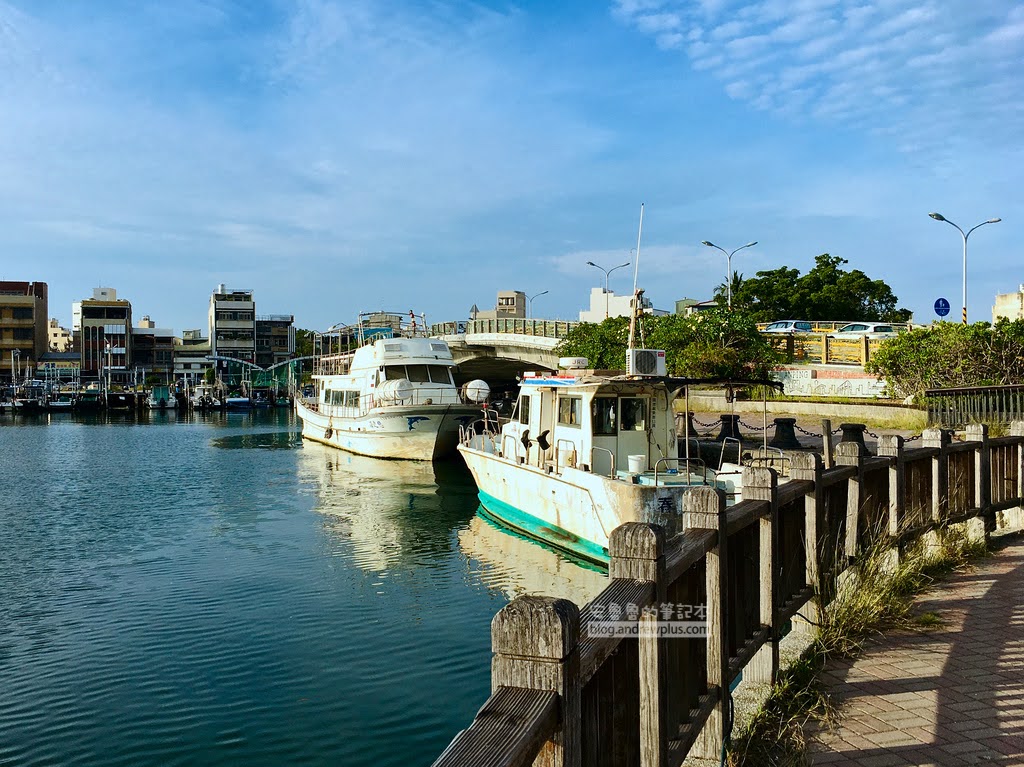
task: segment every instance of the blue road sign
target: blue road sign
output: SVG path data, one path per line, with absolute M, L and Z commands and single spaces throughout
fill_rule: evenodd
M 950 309 L 950 305 L 947 299 L 943 298 L 938 298 L 934 304 L 934 310 L 939 317 L 944 317 L 949 314 Z

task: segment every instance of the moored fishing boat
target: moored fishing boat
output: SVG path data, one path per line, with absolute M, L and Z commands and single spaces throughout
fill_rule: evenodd
M 472 381 L 459 390 L 453 379 L 454 361 L 446 342 L 427 337 L 423 320 L 411 315 L 408 323 L 397 313 L 375 313 L 361 316 L 357 326 L 337 327 L 317 337 L 319 352 L 315 359 L 315 396 L 295 399 L 296 412 L 303 422 L 302 437 L 355 453 L 382 458 L 432 460 L 452 454 L 457 446 L 460 427 L 477 419 L 489 391 L 484 381 Z
M 507 526 L 593 562 L 607 565 L 609 536 L 616 527 L 629 521 L 661 524 L 671 535 L 681 529 L 683 492 L 696 485 L 716 486 L 736 500 L 741 492 L 742 466 L 724 463 L 712 470 L 700 458 L 680 457 L 672 403 L 688 384 L 710 382 L 664 376 L 664 351 L 631 348 L 626 373 L 578 369 L 555 375 L 526 373 L 512 417 L 502 425 L 492 418 L 463 431 L 459 449 L 476 481 L 482 506 L 489 514 Z M 587 360 L 576 360 L 582 369 Z
M 177 406 L 177 402 L 173 392 L 168 386 L 154 386 L 150 394 L 147 402 L 149 409 L 163 410 L 168 409 L 175 409 Z

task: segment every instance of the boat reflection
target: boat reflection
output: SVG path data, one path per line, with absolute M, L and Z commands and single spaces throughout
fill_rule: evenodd
M 481 506 L 478 512 L 458 534 L 460 548 L 470 561 L 470 566 L 475 575 L 488 586 L 502 591 L 510 600 L 522 595 L 543 595 L 568 599 L 580 606 L 585 605 L 601 592 L 608 584 L 607 572 L 581 560 L 575 560 L 542 543 L 520 535 L 492 520 Z
M 358 568 L 372 572 L 381 572 L 399 567 L 434 565 L 451 554 L 453 546 L 452 530 L 466 525 L 477 507 L 475 487 L 467 470 L 454 462 L 446 463 L 383 460 L 349 453 L 309 441 L 303 441 L 300 449 L 299 470 L 301 484 L 312 490 L 317 500 L 315 510 L 324 515 L 324 527 L 337 554 L 349 558 Z

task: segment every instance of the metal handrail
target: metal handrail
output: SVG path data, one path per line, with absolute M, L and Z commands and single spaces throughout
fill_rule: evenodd
M 593 471 L 594 463 L 594 451 L 601 451 L 609 454 L 610 466 L 609 474 L 602 476 L 607 476 L 610 478 L 614 478 L 616 468 L 615 461 L 615 457 L 611 450 L 609 449 L 597 446 L 592 446 L 590 454 L 590 467 L 591 473 L 596 473 Z
M 561 453 L 560 445 L 564 443 L 570 446 L 570 455 L 576 455 L 576 445 L 572 441 L 565 439 L 558 439 L 555 444 L 555 466 L 556 472 L 560 473 L 561 465 L 560 457 Z
M 725 461 L 725 456 L 727 444 L 731 442 L 736 443 L 737 447 L 737 464 L 742 463 L 742 442 L 738 439 L 730 437 L 724 437 L 722 443 L 722 447 L 718 469 L 717 471 L 721 471 Z
M 687 485 L 693 485 L 689 480 L 691 472 L 690 469 L 690 464 L 699 464 L 702 468 L 701 474 L 702 480 L 702 485 L 708 485 L 707 468 L 705 462 L 699 458 L 679 458 L 663 457 L 656 461 L 654 469 L 654 483 L 657 487 L 659 479 L 659 466 L 664 462 L 676 462 L 676 470 L 678 474 L 680 462 L 686 464 L 686 469 Z
M 504 449 L 505 441 L 509 439 L 513 440 L 514 447 L 513 456 L 514 462 L 518 464 L 519 455 L 518 452 L 519 441 L 514 434 L 509 434 L 507 433 L 502 435 L 501 446 L 501 453 L 502 457 L 507 458 L 506 450 Z

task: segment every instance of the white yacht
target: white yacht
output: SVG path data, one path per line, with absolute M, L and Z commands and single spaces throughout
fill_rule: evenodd
M 365 316 L 353 328 L 335 328 L 319 337 L 320 353 L 315 355 L 315 397 L 295 399 L 295 408 L 303 423 L 302 437 L 354 453 L 381 458 L 424 460 L 439 459 L 455 452 L 461 427 L 479 419 L 489 390 L 483 381 L 472 381 L 459 390 L 453 380 L 454 361 L 445 341 L 426 337 L 423 321 L 404 323 L 401 315 L 379 313 Z M 344 343 L 355 347 L 341 352 Z
M 662 524 L 671 533 L 680 529 L 682 493 L 692 485 L 714 485 L 735 496 L 740 490 L 741 468 L 734 464 L 722 464 L 717 471 L 705 467 L 700 459 L 679 458 L 673 402 L 688 381 L 665 377 L 663 350 L 630 350 L 629 375 L 576 369 L 558 374 L 525 374 L 511 420 L 499 426 L 490 420 L 486 429 L 466 428 L 458 447 L 477 483 L 481 503 L 488 513 L 506 525 L 593 562 L 607 564 L 609 533 L 621 524 L 632 521 Z M 650 375 L 632 374 L 639 369 L 650 370 Z

